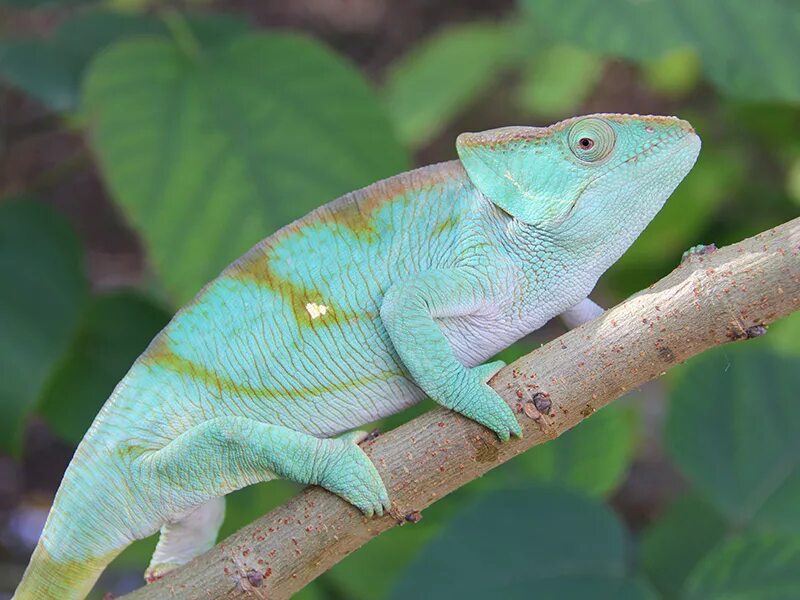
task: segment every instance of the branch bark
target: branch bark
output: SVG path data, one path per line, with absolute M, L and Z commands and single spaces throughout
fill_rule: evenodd
M 346 556 L 385 530 L 415 520 L 418 512 L 452 491 L 529 448 L 553 439 L 628 391 L 663 374 L 667 369 L 713 346 L 760 335 L 768 324 L 800 308 L 800 218 L 710 254 L 692 257 L 666 277 L 592 321 L 556 339 L 503 369 L 490 383 L 519 413 L 525 438 L 503 444 L 481 426 L 445 409 L 435 409 L 364 445 L 379 470 L 393 501 L 392 514 L 367 520 L 358 511 L 330 493 L 313 486 L 239 531 L 199 558 L 167 575 L 164 579 L 123 597 L 128 600 L 223 598 L 287 598 Z

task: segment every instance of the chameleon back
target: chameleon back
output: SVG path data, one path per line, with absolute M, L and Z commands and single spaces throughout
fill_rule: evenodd
M 138 360 L 109 403 L 117 417 L 120 403 L 131 418 L 125 429 L 129 440 L 132 428 L 144 427 L 151 443 L 168 442 L 183 431 L 215 415 L 236 413 L 320 436 L 328 436 L 401 410 L 423 396 L 406 377 L 378 317 L 384 291 L 397 279 L 433 268 L 445 268 L 456 259 L 452 248 L 458 244 L 460 222 L 476 207 L 464 200 L 475 195 L 463 193 L 470 184 L 458 162 L 451 162 L 412 171 L 347 195 L 319 209 L 262 241 L 229 267 L 178 314 Z

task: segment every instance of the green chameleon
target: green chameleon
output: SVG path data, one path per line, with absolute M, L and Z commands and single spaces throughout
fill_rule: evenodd
M 160 539 L 146 575 L 150 581 L 212 547 L 223 517 L 225 494 L 254 483 L 279 478 L 323 486 L 370 516 L 388 510 L 391 501 L 377 471 L 358 443 L 365 435 L 352 429 L 404 409 L 427 397 L 488 427 L 504 441 L 522 430 L 511 408 L 485 382 L 504 365 L 482 362 L 560 313 L 571 325 L 593 318 L 603 310 L 586 298 L 603 272 L 632 244 L 694 164 L 701 142 L 688 122 L 672 117 L 603 114 L 569 119 L 546 128 L 510 127 L 458 136 L 458 160 L 407 172 L 341 197 L 263 240 L 206 286 L 192 302 L 182 308 L 133 365 L 94 420 L 67 470 L 40 539 L 14 599 L 83 599 L 107 564 L 128 544 L 161 530 Z

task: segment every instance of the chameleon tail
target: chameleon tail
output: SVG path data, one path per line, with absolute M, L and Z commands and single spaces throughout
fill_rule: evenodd
M 84 600 L 104 569 L 134 538 L 127 533 L 130 515 L 123 511 L 124 517 L 118 516 L 123 498 L 113 490 L 124 488 L 111 482 L 116 482 L 106 465 L 73 460 L 56 495 L 42 533 L 21 581 L 12 600 Z M 83 442 L 76 452 L 76 457 L 87 455 Z
M 11 600 L 82 600 L 87 596 L 98 578 L 107 565 L 119 552 L 117 551 L 105 556 L 97 558 L 69 560 L 55 560 L 40 541 L 35 548 L 32 558 L 14 595 Z

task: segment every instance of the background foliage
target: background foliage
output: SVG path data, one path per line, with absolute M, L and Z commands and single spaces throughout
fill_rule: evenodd
M 457 132 L 518 123 L 545 124 L 576 113 L 605 111 L 678 114 L 693 121 L 705 146 L 696 167 L 640 240 L 602 280 L 594 297 L 608 306 L 667 273 L 696 242 L 729 243 L 798 215 L 800 191 L 800 10 L 793 0 L 766 0 L 754 8 L 747 0 L 609 0 L 599 12 L 594 1 L 419 2 L 311 0 L 307 2 L 0 0 L 0 152 L 0 561 L 0 589 L 11 594 L 70 455 L 117 381 L 177 307 L 254 242 L 327 200 L 412 166 L 454 158 L 453 141 Z M 531 451 L 429 508 L 422 522 L 388 532 L 348 558 L 301 593 L 302 598 L 519 597 L 557 598 L 786 600 L 800 598 L 800 374 L 800 314 L 753 342 L 709 352 L 593 417 L 555 441 Z M 295 493 L 293 484 L 277 482 L 241 490 L 230 498 L 224 536 Z M 98 587 L 120 593 L 136 586 L 154 541 L 139 542 L 117 560 Z M 555 323 L 503 353 L 508 361 L 561 331 Z M 388 428 L 413 415 L 412 411 L 381 424 Z

